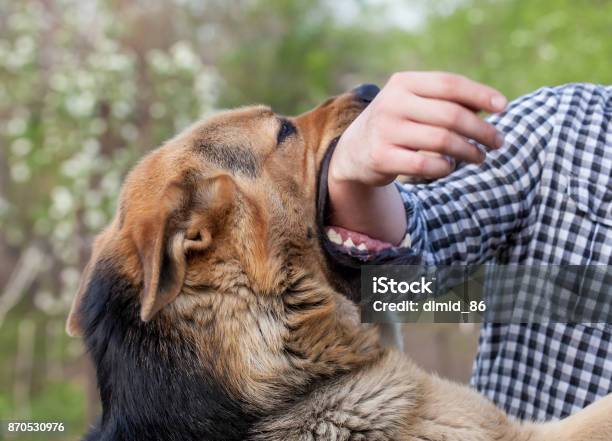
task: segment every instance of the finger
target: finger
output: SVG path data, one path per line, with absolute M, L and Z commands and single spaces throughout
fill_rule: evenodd
M 447 129 L 409 121 L 399 122 L 394 130 L 390 131 L 387 141 L 399 147 L 406 148 L 413 150 L 423 150 L 446 155 L 451 157 L 459 161 L 465 161 L 473 163 L 481 163 L 485 158 L 484 153 L 474 145 L 466 141 L 463 137 L 452 131 Z
M 501 147 L 503 143 L 503 137 L 498 132 L 493 125 L 489 124 L 461 105 L 447 101 L 437 99 L 425 98 L 414 95 L 409 99 L 404 101 L 401 105 L 402 109 L 397 109 L 402 112 L 404 117 L 414 121 L 430 125 L 443 127 L 451 130 L 463 136 L 474 140 L 493 149 Z
M 380 172 L 392 175 L 405 175 L 429 178 L 438 178 L 443 177 L 451 173 L 455 164 L 441 156 L 428 155 L 413 151 L 397 147 L 393 147 L 385 151 L 383 160 L 384 166 Z
M 406 72 L 393 75 L 392 79 L 415 94 L 424 97 L 434 98 L 455 101 L 473 109 L 484 110 L 490 112 L 500 112 L 507 106 L 507 100 L 500 92 L 495 89 L 467 78 L 463 76 L 455 74 L 440 72 Z

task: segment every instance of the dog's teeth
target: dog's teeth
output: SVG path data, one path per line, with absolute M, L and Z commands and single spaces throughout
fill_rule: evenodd
M 367 251 L 367 246 L 363 243 L 362 243 L 357 246 L 357 249 L 363 251 Z
M 328 229 L 326 234 L 330 241 L 333 243 L 340 245 L 342 244 L 342 239 L 339 233 L 332 229 Z
M 350 248 L 354 248 L 355 246 L 351 238 L 348 238 L 343 244 L 345 247 Z
M 407 247 L 405 248 L 411 247 L 412 243 L 411 242 L 411 238 L 410 234 L 406 234 L 405 238 L 402 241 L 400 245 L 400 247 Z

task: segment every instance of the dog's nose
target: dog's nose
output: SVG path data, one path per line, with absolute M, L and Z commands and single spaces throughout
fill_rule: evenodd
M 357 98 L 369 103 L 373 100 L 380 90 L 380 88 L 374 84 L 363 84 L 354 88 L 353 91 Z

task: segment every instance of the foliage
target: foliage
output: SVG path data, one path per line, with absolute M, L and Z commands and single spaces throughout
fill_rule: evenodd
M 50 12 L 39 2 L 15 2 L 8 14 L 7 29 L 0 43 L 0 113 L 4 116 L 0 127 L 6 171 L 1 214 L 4 236 L 9 246 L 23 248 L 34 243 L 57 260 L 45 259 L 44 286 L 34 297 L 34 302 L 49 313 L 65 311 L 75 290 L 84 253 L 81 238 L 87 239 L 109 221 L 123 174 L 144 151 L 156 145 L 210 108 L 213 76 L 189 43 L 178 41 L 166 50 L 152 49 L 144 53 L 135 53 L 122 39 L 125 33 L 108 9 L 101 7 L 96 10 L 95 21 L 84 19 L 82 5 L 78 1 L 66 0 L 56 4 L 56 11 Z
M 231 34 L 234 45 L 217 63 L 222 83 L 220 105 L 233 106 L 253 102 L 265 102 L 284 113 L 296 113 L 307 109 L 331 94 L 339 93 L 354 85 L 365 82 L 384 83 L 391 72 L 402 70 L 445 70 L 460 73 L 498 88 L 511 99 L 544 86 L 575 82 L 610 83 L 612 67 L 612 3 L 605 0 L 465 0 L 461 1 L 429 0 L 414 0 L 410 2 L 387 2 L 429 11 L 418 30 L 406 30 L 380 21 L 385 12 L 364 2 L 350 26 L 343 26 L 335 21 L 329 5 L 334 3 L 320 0 L 311 3 L 286 0 L 261 0 L 253 3 L 232 27 Z
M 612 69 L 612 3 L 605 0 L 433 0 L 391 1 L 387 12 L 379 1 L 337 2 L 330 0 L 175 0 L 164 2 L 109 0 L 0 0 L 0 286 L 5 287 L 0 296 L 0 420 L 10 418 L 50 420 L 63 416 L 78 434 L 95 413 L 97 400 L 84 380 L 92 376 L 85 370 L 80 343 L 63 335 L 63 323 L 94 233 L 111 219 L 122 177 L 139 156 L 158 145 L 199 116 L 220 108 L 259 102 L 270 104 L 278 112 L 292 114 L 302 111 L 331 95 L 363 82 L 383 82 L 392 71 L 411 69 L 456 71 L 499 88 L 511 98 L 545 85 L 576 81 L 609 82 Z M 418 29 L 404 29 L 391 24 L 389 10 L 412 7 L 428 12 Z M 352 14 L 347 19 L 346 8 L 350 2 Z
M 440 13 L 431 16 L 423 33 L 398 39 L 414 50 L 418 62 L 415 68 L 456 71 L 496 87 L 512 98 L 528 93 L 540 87 L 575 82 L 609 83 L 612 77 L 612 2 L 604 0 L 471 0 L 463 2 L 451 15 Z M 391 63 L 393 69 L 406 68 L 400 63 Z
M 366 74 L 373 69 L 379 52 L 376 43 L 381 39 L 377 33 L 365 31 L 355 24 L 347 27 L 337 23 L 335 13 L 328 2 L 320 0 L 305 2 L 282 0 L 252 2 L 240 16 L 239 21 L 232 32 L 232 37 L 236 42 L 236 48 L 219 58 L 218 68 L 223 79 L 220 106 L 229 107 L 255 102 L 270 104 L 274 110 L 283 113 L 294 114 L 307 110 L 333 93 L 338 93 L 355 84 L 349 84 L 353 76 Z

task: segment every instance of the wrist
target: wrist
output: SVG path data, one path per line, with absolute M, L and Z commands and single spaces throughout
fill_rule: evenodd
M 328 182 L 329 207 L 330 221 L 331 225 L 337 226 L 364 234 L 374 239 L 396 245 L 404 238 L 407 226 L 402 199 L 394 183 L 381 186 L 371 186 L 360 182 L 347 180 L 337 181 L 330 178 Z

